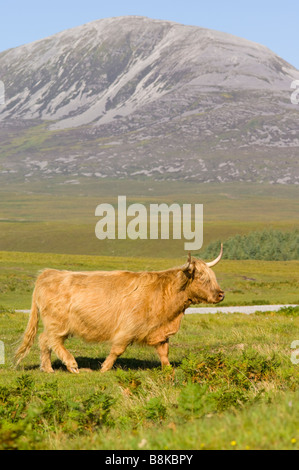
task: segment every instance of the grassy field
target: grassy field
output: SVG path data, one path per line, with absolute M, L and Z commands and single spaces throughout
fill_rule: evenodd
M 182 264 L 185 258 L 155 258 L 105 257 L 14 252 L 0 252 L 0 339 L 5 349 L 5 363 L 0 365 L 0 449 L 182 449 L 298 449 L 299 435 L 299 365 L 291 362 L 291 343 L 299 339 L 299 308 L 265 314 L 187 315 L 183 320 L 181 329 L 170 341 L 170 359 L 172 366 L 162 370 L 156 353 L 153 348 L 130 346 L 110 372 L 101 375 L 100 366 L 109 351 L 108 345 L 87 344 L 76 338 L 68 339 L 66 345 L 78 361 L 80 375 L 69 374 L 53 354 L 54 374 L 45 374 L 39 371 L 39 350 L 36 342 L 20 369 L 14 369 L 13 356 L 27 323 L 28 313 L 15 313 L 13 309 L 30 308 L 32 291 L 37 272 L 46 267 L 74 270 L 87 270 L 102 269 L 159 270 Z M 214 268 L 220 284 L 226 292 L 226 298 L 222 305 L 298 303 L 299 262 L 223 261 Z
M 36 343 L 19 371 L 14 369 L 12 357 L 27 322 L 27 315 L 5 311 L 0 314 L 1 338 L 5 347 L 5 364 L 0 365 L 0 449 L 192 449 L 299 449 L 299 365 L 291 362 L 291 343 L 299 338 L 299 308 L 284 312 L 249 315 L 236 314 L 226 315 L 189 315 L 184 318 L 180 331 L 170 340 L 170 359 L 172 366 L 161 370 L 155 351 L 151 348 L 130 346 L 110 372 L 103 374 L 98 370 L 108 352 L 108 346 L 87 344 L 76 338 L 67 341 L 67 347 L 75 356 L 81 369 L 79 375 L 69 374 L 57 359 L 53 357 L 54 374 L 46 374 L 39 371 L 39 352 Z
M 39 184 L 0 187 L 0 338 L 5 348 L 5 364 L 0 364 L 0 449 L 298 449 L 299 435 L 298 365 L 291 363 L 291 343 L 299 338 L 298 309 L 260 315 L 187 315 L 178 334 L 170 340 L 170 359 L 172 366 L 162 371 L 154 349 L 130 346 L 108 374 L 101 374 L 99 369 L 109 350 L 107 345 L 87 344 L 76 338 L 68 340 L 67 346 L 75 356 L 81 370 L 79 376 L 69 374 L 53 355 L 54 374 L 47 375 L 39 372 L 39 351 L 36 343 L 20 370 L 14 370 L 13 354 L 27 324 L 28 314 L 14 313 L 14 309 L 29 309 L 33 287 L 38 271 L 47 267 L 74 270 L 121 269 L 138 270 L 160 270 L 183 264 L 187 258 L 181 241 L 98 241 L 94 234 L 96 219 L 93 212 L 98 203 L 112 203 L 117 195 L 127 194 L 128 202 L 204 203 L 204 245 L 213 240 L 265 228 L 292 230 L 298 227 L 298 207 L 297 188 L 250 185 L 194 185 L 178 183 L 135 182 L 131 187 L 126 182 L 82 181 L 79 187 L 68 187 L 62 183 L 54 188 L 46 184 L 42 191 Z M 226 295 L 223 306 L 298 303 L 299 261 L 237 261 L 223 260 L 214 269 L 218 280 Z
M 77 271 L 92 270 L 107 270 L 120 269 L 137 271 L 142 270 L 161 270 L 184 264 L 186 260 L 185 256 L 173 259 L 169 258 L 140 258 L 100 256 L 67 255 L 40 253 L 6 252 L 0 252 L 0 307 L 15 309 L 29 309 L 31 305 L 31 298 L 35 280 L 39 271 L 45 268 L 65 269 Z M 286 304 L 295 304 L 299 303 L 298 285 L 299 281 L 299 261 L 288 261 L 282 262 L 278 261 L 232 260 L 222 260 L 214 269 L 220 286 L 224 289 L 226 296 L 221 306 L 237 305 Z
M 292 230 L 299 228 L 298 215 L 298 187 L 278 185 L 230 184 L 201 184 L 173 182 L 106 180 L 100 181 L 84 179 L 77 186 L 67 185 L 62 178 L 55 186 L 49 182 L 42 183 L 0 185 L 0 251 L 15 251 L 119 256 L 142 257 L 157 257 L 176 258 L 184 253 L 184 240 L 98 240 L 95 235 L 95 226 L 99 219 L 95 214 L 96 206 L 102 203 L 117 204 L 117 195 L 127 195 L 127 205 L 137 202 L 143 204 L 148 208 L 151 203 L 203 204 L 204 219 L 203 230 L 203 249 L 212 241 L 220 239 L 224 241 L 231 236 L 265 229 Z

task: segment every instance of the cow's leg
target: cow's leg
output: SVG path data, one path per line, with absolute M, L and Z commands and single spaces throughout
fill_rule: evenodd
M 155 331 L 150 334 L 146 339 L 147 344 L 155 347 L 159 355 L 161 362 L 162 367 L 170 364 L 168 359 L 169 345 L 169 336 L 174 335 L 178 330 L 180 326 L 181 320 L 183 316 L 183 313 L 180 313 L 175 319 L 159 328 Z
M 168 360 L 169 346 L 169 341 L 167 338 L 167 340 L 156 345 L 155 346 L 160 358 L 162 367 L 165 366 L 170 365 L 169 358 Z
M 39 337 L 39 341 L 40 353 L 41 363 L 40 368 L 42 371 L 50 373 L 54 371 L 51 364 L 51 350 L 49 346 L 48 339 L 46 332 L 43 332 Z
M 123 345 L 112 345 L 110 352 L 110 353 L 104 362 L 101 367 L 101 372 L 105 372 L 111 369 L 114 364 L 116 360 L 125 350 L 127 346 L 127 344 Z
M 60 360 L 64 363 L 70 373 L 79 373 L 78 365 L 75 359 L 71 353 L 65 348 L 64 344 L 63 344 L 66 338 L 66 336 L 56 336 L 51 338 L 50 342 L 50 346 Z

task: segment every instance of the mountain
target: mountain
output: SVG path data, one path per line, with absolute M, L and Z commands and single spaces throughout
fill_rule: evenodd
M 103 19 L 61 32 L 50 37 L 0 53 L 0 79 L 5 85 L 5 104 L 0 106 L 0 181 L 23 180 L 30 182 L 37 179 L 75 184 L 80 184 L 81 178 L 151 178 L 157 180 L 181 180 L 199 182 L 229 182 L 236 181 L 278 183 L 298 183 L 299 139 L 299 107 L 291 103 L 292 82 L 299 79 L 299 71 L 264 46 L 224 33 L 203 28 L 134 16 Z

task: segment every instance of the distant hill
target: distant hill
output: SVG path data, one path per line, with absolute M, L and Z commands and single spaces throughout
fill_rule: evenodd
M 5 84 L 5 105 L 0 105 L 0 182 L 41 180 L 80 185 L 81 178 L 137 178 L 202 182 L 212 182 L 299 183 L 299 107 L 291 103 L 291 83 L 299 77 L 299 71 L 264 46 L 228 34 L 197 27 L 133 16 L 98 20 L 57 34 L 53 36 L 0 53 L 0 80 Z

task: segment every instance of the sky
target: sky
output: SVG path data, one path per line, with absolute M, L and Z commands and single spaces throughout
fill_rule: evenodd
M 83 0 L 0 0 L 0 51 L 41 39 L 66 29 L 80 25 L 98 19 L 110 17 L 132 15 L 139 15 L 157 19 L 169 20 L 184 24 L 200 26 L 225 32 L 248 39 L 266 46 L 299 69 L 298 25 L 299 13 L 299 2 L 295 0 L 193 0 Z

